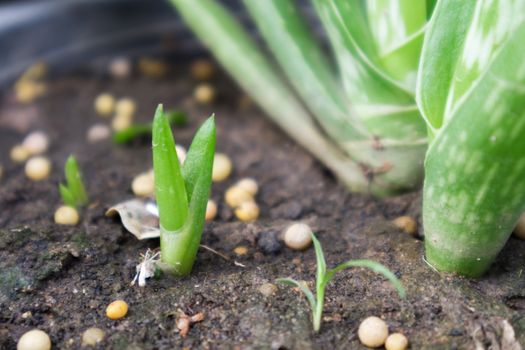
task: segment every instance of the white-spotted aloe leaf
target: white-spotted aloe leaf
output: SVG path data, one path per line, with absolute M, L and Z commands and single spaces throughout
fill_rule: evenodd
M 440 270 L 454 272 L 470 276 L 479 276 L 487 270 L 507 240 L 517 220 L 525 208 L 525 89 L 525 50 L 523 43 L 525 36 L 525 1 L 521 0 L 471 2 L 476 6 L 457 7 L 452 5 L 470 3 L 459 1 L 439 1 L 424 44 L 418 88 L 418 100 L 435 137 L 428 150 L 425 165 L 425 177 L 423 207 L 426 255 L 428 262 Z M 468 25 L 452 25 L 460 12 L 463 19 L 469 19 Z M 442 53 L 446 47 L 439 38 L 449 39 L 450 57 Z M 444 75 L 435 75 L 434 69 L 438 69 L 443 68 Z

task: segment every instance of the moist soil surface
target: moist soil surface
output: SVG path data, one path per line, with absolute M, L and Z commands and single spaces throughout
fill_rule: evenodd
M 418 192 L 382 200 L 346 192 L 329 171 L 269 122 L 257 108 L 248 104 L 234 84 L 219 74 L 212 82 L 219 92 L 214 104 L 202 106 L 191 100 L 196 82 L 189 76 L 187 67 L 179 67 L 160 80 L 137 75 L 119 81 L 100 75 L 72 74 L 48 80 L 47 94 L 30 105 L 17 104 L 8 90 L 3 92 L 0 113 L 0 157 L 5 171 L 0 186 L 0 349 L 14 349 L 21 334 L 36 327 L 49 333 L 54 349 L 80 349 L 83 330 L 94 326 L 107 332 L 98 349 L 363 349 L 356 335 L 360 321 L 373 314 L 386 320 L 391 332 L 402 332 L 409 338 L 412 349 L 519 349 L 512 346 L 512 327 L 519 341 L 525 344 L 525 242 L 511 238 L 492 269 L 481 279 L 473 280 L 437 273 L 423 261 L 423 240 L 395 229 L 390 220 L 404 214 L 420 219 L 421 198 Z M 150 140 L 137 140 L 126 146 L 115 146 L 108 140 L 93 144 L 86 141 L 86 130 L 96 122 L 111 123 L 97 116 L 93 108 L 94 97 L 105 91 L 134 98 L 138 105 L 137 121 L 150 122 L 157 103 L 162 102 L 166 108 L 181 108 L 188 113 L 188 126 L 174 128 L 175 141 L 187 147 L 198 125 L 212 112 L 216 112 L 218 151 L 227 153 L 234 162 L 234 173 L 225 182 L 213 184 L 211 197 L 219 203 L 219 216 L 205 227 L 202 243 L 227 256 L 229 260 L 201 248 L 191 276 L 181 278 L 166 276 L 148 280 L 146 287 L 130 286 L 142 253 L 159 247 L 158 239 L 139 241 L 122 227 L 120 221 L 103 215 L 110 206 L 133 197 L 130 186 L 134 176 L 151 168 Z M 288 286 L 278 286 L 274 293 L 262 293 L 259 287 L 280 277 L 292 277 L 314 285 L 316 263 L 313 248 L 300 252 L 287 249 L 279 239 L 284 228 L 296 219 L 311 224 L 323 246 L 328 266 L 354 258 L 367 258 L 383 263 L 398 275 L 408 292 L 403 301 L 384 278 L 362 268 L 340 272 L 327 288 L 323 325 L 318 335 L 312 331 L 310 310 L 304 297 Z M 73 227 L 55 225 L 53 211 L 61 204 L 56 185 L 63 180 L 63 164 L 70 153 L 75 154 L 82 168 L 90 198 L 90 206 L 81 211 L 81 223 Z M 24 177 L 24 167 L 9 161 L 9 150 L 33 129 L 45 130 L 53 141 L 47 154 L 54 164 L 50 179 L 34 183 Z M 261 211 L 260 219 L 251 223 L 239 222 L 222 200 L 226 188 L 245 175 L 257 179 L 261 188 L 257 198 Z M 204 312 L 204 321 L 194 324 L 185 338 L 177 331 L 176 322 L 180 310 L 189 315 Z M 119 298 L 129 303 L 129 314 L 115 322 L 104 315 L 107 304 Z M 246 246 L 247 254 L 235 255 L 235 247 Z

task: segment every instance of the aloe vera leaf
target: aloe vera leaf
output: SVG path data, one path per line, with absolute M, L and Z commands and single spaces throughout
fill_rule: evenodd
M 238 23 L 221 5 L 214 1 L 206 0 L 195 1 L 191 0 L 170 0 L 187 23 L 201 40 L 214 54 L 216 58 L 238 83 L 261 107 L 272 119 L 276 123 L 300 144 L 328 166 L 352 191 L 361 192 L 371 191 L 378 195 L 384 195 L 390 193 L 391 189 L 376 188 L 369 185 L 368 180 L 359 165 L 348 157 L 341 149 L 326 138 L 319 130 L 309 114 L 277 74 L 270 62 L 261 54 L 259 49 Z
M 411 91 L 415 91 L 415 84 L 420 53 L 423 40 L 424 28 L 427 21 L 426 15 L 427 8 L 426 1 L 422 0 L 370 0 L 366 2 L 368 18 L 368 24 L 377 44 L 378 51 L 382 65 L 387 72 L 395 79 L 400 82 Z
M 342 92 L 329 63 L 314 38 L 296 5 L 294 1 L 269 0 L 265 1 L 253 0 L 244 0 L 244 3 L 269 47 L 292 85 L 301 97 L 310 110 L 325 129 L 335 140 L 359 139 L 368 134 L 361 124 L 358 118 L 354 117 L 348 103 L 344 99 Z
M 64 168 L 67 185 L 68 189 L 74 200 L 76 206 L 80 206 L 84 205 L 88 203 L 88 199 L 87 195 L 82 179 L 77 160 L 73 155 L 70 155 L 67 160 Z
M 212 116 L 200 127 L 194 137 L 182 169 L 189 204 L 188 215 L 184 224 L 179 230 L 173 231 L 161 230 L 161 253 L 162 261 L 171 267 L 171 272 L 182 277 L 190 273 L 195 260 L 200 243 L 205 221 L 205 214 L 211 186 L 211 177 L 215 152 L 216 130 L 214 117 Z
M 67 187 L 62 184 L 59 184 L 59 193 L 63 202 L 67 205 L 69 206 L 76 207 L 77 203 L 73 195 Z
M 153 162 L 155 178 L 155 191 L 159 214 L 160 228 L 169 231 L 175 231 L 181 228 L 185 222 L 188 214 L 188 202 L 184 182 L 175 148 L 175 144 L 169 123 L 163 112 L 163 107 L 160 103 L 156 110 L 153 123 L 152 138 Z
M 426 256 L 429 263 L 441 271 L 449 271 L 475 277 L 484 273 L 493 261 L 505 243 L 525 206 L 525 114 L 525 62 L 523 58 L 523 39 L 525 35 L 525 22 L 521 13 L 515 13 L 522 18 L 521 24 L 507 36 L 507 40 L 499 48 L 484 71 L 454 109 L 450 119 L 437 134 L 429 149 L 425 163 L 426 176 L 423 197 L 423 210 Z M 446 28 L 436 28 L 433 30 L 446 30 Z

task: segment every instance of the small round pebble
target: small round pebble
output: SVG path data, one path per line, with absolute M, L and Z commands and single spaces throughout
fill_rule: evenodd
M 128 58 L 124 57 L 117 57 L 110 62 L 109 67 L 109 71 L 110 75 L 116 78 L 126 78 L 130 76 L 132 70 L 132 66 L 131 62 Z
M 155 192 L 155 187 L 153 173 L 148 172 L 137 175 L 133 180 L 131 185 L 133 193 L 137 196 L 142 197 L 149 197 L 154 196 Z
M 34 329 L 23 334 L 19 340 L 17 344 L 17 350 L 51 350 L 51 340 L 47 333 L 38 329 Z
M 303 250 L 307 248 L 311 245 L 312 241 L 312 230 L 309 225 L 302 223 L 294 223 L 286 229 L 284 236 L 284 241 L 287 246 L 292 249 L 297 250 Z
M 82 336 L 82 345 L 87 346 L 94 346 L 101 342 L 104 338 L 105 337 L 105 333 L 102 329 L 94 327 L 85 330 Z
M 88 129 L 86 137 L 89 143 L 96 143 L 104 140 L 109 138 L 111 134 L 111 132 L 110 128 L 106 125 L 101 123 L 98 123 L 93 125 Z
M 25 166 L 25 173 L 28 178 L 34 181 L 38 181 L 43 180 L 49 177 L 51 170 L 51 162 L 47 158 L 40 156 L 30 158 L 27 162 Z
M 514 236 L 522 240 L 525 240 L 525 213 L 521 215 L 513 232 Z
M 263 283 L 258 289 L 260 293 L 267 297 L 269 297 L 273 295 L 277 292 L 278 288 L 277 286 L 271 283 Z
M 115 104 L 115 100 L 113 96 L 111 94 L 107 93 L 103 93 L 103 94 L 98 95 L 95 100 L 94 106 L 97 113 L 102 116 L 108 116 L 112 114 L 114 110 Z
M 246 255 L 248 252 L 248 248 L 244 246 L 238 246 L 233 250 L 235 254 L 240 256 L 242 255 Z
M 175 146 L 178 159 L 180 164 L 183 164 L 186 158 L 187 153 L 186 149 L 182 146 L 181 145 L 177 145 Z
M 214 219 L 216 217 L 217 213 L 217 205 L 214 201 L 210 199 L 207 203 L 205 218 L 206 221 L 210 221 Z
M 215 95 L 215 90 L 211 85 L 204 83 L 197 86 L 194 91 L 194 97 L 197 102 L 201 104 L 209 104 L 214 101 Z
M 54 218 L 55 223 L 62 225 L 76 225 L 79 221 L 79 216 L 78 212 L 74 207 L 68 206 L 61 206 L 55 211 Z
M 239 206 L 244 202 L 253 201 L 253 197 L 248 192 L 241 188 L 236 186 L 235 186 L 228 188 L 225 193 L 225 200 L 226 204 L 232 208 L 235 208 Z
M 387 337 L 385 344 L 385 349 L 388 350 L 406 350 L 408 346 L 408 340 L 405 335 L 404 335 L 400 333 L 393 333 Z
M 393 224 L 398 228 L 406 233 L 407 233 L 411 235 L 417 235 L 418 230 L 417 229 L 417 223 L 415 219 L 409 216 L 401 216 L 393 220 Z
M 368 347 L 372 348 L 376 348 L 384 345 L 386 340 L 388 336 L 388 327 L 386 323 L 381 319 L 375 316 L 371 316 L 363 320 L 360 325 L 358 331 L 358 337 L 362 344 Z
M 259 216 L 260 210 L 258 206 L 255 202 L 251 201 L 246 201 L 242 203 L 235 209 L 234 213 L 236 217 L 240 220 L 245 222 L 252 221 L 256 220 Z
M 113 119 L 111 124 L 114 131 L 120 131 L 125 129 L 131 126 L 132 122 L 130 116 L 124 115 L 116 115 Z
M 212 172 L 212 178 L 213 182 L 220 182 L 226 180 L 230 175 L 232 171 L 233 167 L 232 162 L 229 157 L 225 154 L 221 153 L 217 153 L 214 157 L 213 167 Z
M 121 300 L 117 300 L 108 305 L 106 309 L 106 316 L 111 319 L 113 320 L 117 320 L 124 317 L 127 314 L 128 310 L 128 305 L 125 301 Z
M 257 194 L 258 190 L 258 185 L 256 181 L 252 178 L 243 178 L 237 182 L 236 186 L 241 188 L 245 190 L 247 192 L 254 196 Z
M 27 151 L 31 155 L 38 155 L 43 153 L 47 151 L 49 146 L 49 139 L 46 133 L 39 131 L 34 131 L 27 135 L 24 140 L 22 145 Z
M 213 76 L 214 72 L 214 67 L 212 63 L 208 60 L 204 59 L 200 59 L 193 62 L 193 63 L 191 67 L 191 73 L 194 78 L 198 80 L 208 80 Z
M 21 145 L 16 145 L 11 149 L 10 153 L 10 157 L 13 162 L 17 163 L 21 163 L 25 161 L 30 157 L 29 153 L 27 149 Z
M 125 116 L 130 117 L 134 115 L 136 110 L 136 105 L 133 99 L 129 98 L 123 98 L 118 100 L 115 106 L 115 112 L 117 116 Z

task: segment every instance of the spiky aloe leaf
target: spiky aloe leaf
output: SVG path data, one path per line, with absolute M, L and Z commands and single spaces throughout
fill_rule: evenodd
M 73 195 L 68 188 L 63 184 L 59 184 L 59 193 L 63 202 L 67 205 L 69 206 L 76 207 L 77 203 Z
M 439 1 L 424 44 L 418 88 L 418 100 L 435 137 L 428 151 L 425 166 L 426 175 L 424 188 L 423 209 L 426 254 L 428 262 L 440 270 L 455 272 L 470 276 L 478 276 L 486 271 L 507 240 L 518 218 L 525 208 L 525 122 L 525 69 L 523 41 L 525 37 L 525 0 L 508 0 L 504 1 L 477 1 L 461 7 L 453 6 L 470 2 Z M 468 25 L 452 25 L 458 16 L 468 20 Z M 449 56 L 442 54 L 444 38 L 451 52 Z M 438 76 L 434 72 L 440 65 L 444 74 Z
M 59 184 L 59 192 L 64 203 L 71 206 L 76 207 L 80 207 L 86 205 L 88 202 L 88 197 L 87 195 L 78 163 L 76 159 L 73 155 L 70 155 L 67 160 L 64 167 L 64 172 L 66 180 L 66 184 Z

